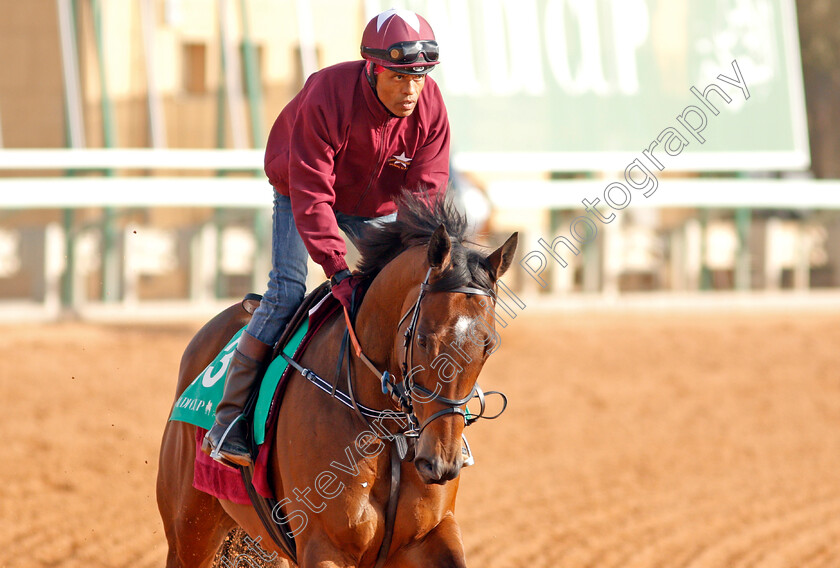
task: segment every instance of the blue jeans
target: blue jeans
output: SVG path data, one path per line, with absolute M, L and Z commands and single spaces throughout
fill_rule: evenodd
M 272 239 L 272 267 L 267 289 L 246 330 L 251 335 L 265 344 L 274 345 L 304 297 L 306 285 L 308 253 L 296 228 L 292 212 L 290 198 L 274 191 L 274 199 Z M 343 231 L 354 238 L 358 237 L 365 226 L 376 226 L 396 219 L 396 213 L 378 218 L 367 218 L 335 212 L 338 225 Z

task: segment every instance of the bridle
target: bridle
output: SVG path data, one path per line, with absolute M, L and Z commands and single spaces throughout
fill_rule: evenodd
M 486 392 L 476 383 L 468 395 L 460 399 L 450 399 L 415 382 L 412 364 L 414 343 L 423 299 L 430 290 L 429 280 L 432 272 L 430 268 L 421 284 L 417 299 L 401 318 L 397 326 L 398 331 L 408 319 L 409 323 L 404 333 L 403 358 L 399 371 L 402 380 L 394 381 L 389 370 L 382 371 L 365 355 L 354 330 L 349 312 L 344 308 L 346 327 L 337 364 L 336 381 L 332 384 L 281 351 L 281 356 L 307 380 L 342 404 L 354 410 L 357 415 L 380 440 L 395 441 L 400 459 L 405 459 L 408 453 L 408 439 L 417 439 L 433 421 L 451 414 L 462 415 L 466 427 L 481 419 L 496 420 L 507 408 L 507 397 L 499 391 Z M 379 380 L 383 394 L 388 395 L 398 411 L 369 409 L 356 400 L 350 357 L 345 355 L 350 349 L 350 342 L 357 356 Z M 421 424 L 414 410 L 414 403 L 437 403 L 446 407 L 431 415 Z M 434 293 L 458 293 L 487 296 L 495 302 L 496 294 L 492 291 L 472 286 L 463 286 Z M 486 399 L 490 395 L 498 395 L 502 401 L 501 410 L 492 416 L 485 415 Z M 379 421 L 390 420 L 402 425 L 394 432 L 383 433 L 371 425 L 371 420 Z M 346 359 L 347 393 L 342 392 L 337 388 L 342 364 Z M 476 415 L 463 408 L 474 398 L 479 400 L 479 410 Z
M 414 342 L 423 299 L 429 291 L 432 268 L 429 268 L 419 290 L 418 298 L 402 317 L 397 326 L 398 331 L 408 319 L 409 323 L 403 335 L 403 360 L 400 367 L 401 381 L 393 381 L 388 370 L 380 371 L 365 355 L 358 341 L 348 313 L 345 308 L 345 319 L 349 336 L 357 356 L 380 380 L 382 392 L 388 395 L 406 419 L 408 425 L 397 434 L 410 438 L 418 438 L 426 428 L 434 421 L 450 414 L 462 415 L 466 427 L 481 419 L 496 419 L 506 410 L 507 399 L 503 393 L 496 391 L 489 391 L 485 394 L 482 388 L 476 383 L 468 395 L 460 399 L 451 399 L 440 395 L 437 388 L 434 392 L 415 382 L 413 362 Z M 421 424 L 414 410 L 414 402 L 423 403 L 438 403 L 446 407 L 430 416 Z M 461 293 L 469 295 L 480 295 L 492 298 L 495 304 L 495 295 L 492 291 L 472 286 L 464 286 L 441 291 L 441 293 Z M 499 394 L 503 402 L 501 410 L 493 416 L 486 416 L 486 395 Z M 367 422 L 365 415 L 360 411 L 353 392 L 348 360 L 348 388 L 354 407 L 361 418 Z M 469 413 L 464 407 L 474 398 L 478 399 L 480 409 L 477 414 Z M 416 395 L 419 391 L 423 396 Z

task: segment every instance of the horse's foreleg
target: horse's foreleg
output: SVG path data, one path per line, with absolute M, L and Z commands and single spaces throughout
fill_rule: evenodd
M 168 422 L 162 444 L 157 485 L 157 501 L 169 547 L 166 568 L 199 567 L 210 566 L 221 542 L 235 524 L 215 498 L 192 487 L 195 434 L 194 428 L 182 422 Z
M 357 568 L 358 565 L 357 560 L 338 548 L 324 534 L 318 535 L 316 534 L 309 537 L 303 549 L 303 556 L 298 559 L 300 568 Z
M 419 542 L 411 545 L 394 554 L 386 565 L 387 568 L 426 568 L 432 566 L 436 568 L 466 568 L 466 561 L 459 527 L 453 516 L 446 516 L 440 523 Z

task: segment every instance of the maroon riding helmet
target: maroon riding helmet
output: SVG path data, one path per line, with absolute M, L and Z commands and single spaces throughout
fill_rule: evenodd
M 438 63 L 439 51 L 433 30 L 427 21 L 420 15 L 410 11 L 399 9 L 389 9 L 370 20 L 363 33 L 361 44 L 361 54 L 364 59 L 393 71 L 413 75 L 425 75 Z

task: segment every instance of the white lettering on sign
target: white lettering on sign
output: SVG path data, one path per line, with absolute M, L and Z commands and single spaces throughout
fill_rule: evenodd
M 582 94 L 588 92 L 599 94 L 607 94 L 609 90 L 604 76 L 601 52 L 601 42 L 597 4 L 588 0 L 549 0 L 546 6 L 545 20 L 545 44 L 550 45 L 554 52 L 548 59 L 555 79 L 561 88 L 569 94 Z M 567 31 L 571 27 L 576 28 L 579 41 L 580 61 L 570 61 L 570 45 Z M 565 7 L 570 12 L 571 18 L 567 27 Z
M 543 59 L 539 34 L 534 32 L 539 28 L 538 8 L 535 0 L 528 1 L 518 0 L 486 0 L 482 2 L 484 26 L 484 53 L 488 58 L 490 69 L 487 74 L 491 94 L 498 96 L 506 96 L 520 92 L 532 95 L 542 95 L 546 92 L 543 70 Z
M 639 92 L 639 86 L 636 50 L 641 47 L 650 36 L 649 15 L 645 0 L 611 0 L 615 65 L 617 72 L 617 87 L 620 93 L 627 95 L 631 95 Z
M 638 50 L 650 39 L 649 11 L 646 0 L 486 0 L 479 3 L 462 0 L 427 0 L 411 2 L 412 8 L 428 16 L 442 48 L 440 72 L 447 91 L 452 95 L 475 96 L 545 95 L 552 84 L 570 95 L 622 93 L 629 96 L 639 92 Z
M 446 62 L 440 67 L 449 92 L 468 95 L 478 93 L 481 89 L 477 76 L 470 22 L 471 18 L 469 7 L 466 1 L 428 0 L 425 11 L 417 10 L 426 15 L 429 22 L 433 23 L 435 34 L 444 51 L 441 55 L 441 60 Z

